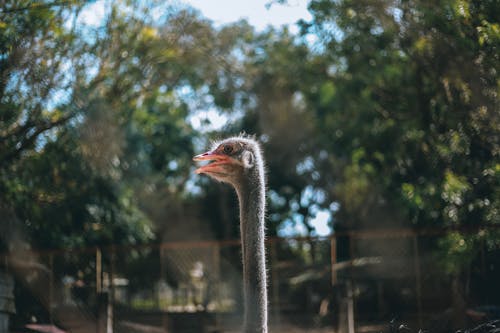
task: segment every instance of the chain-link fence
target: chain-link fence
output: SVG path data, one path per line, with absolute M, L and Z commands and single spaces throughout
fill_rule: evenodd
M 267 240 L 267 254 L 270 324 L 274 331 L 302 331 L 379 332 L 398 321 L 409 326 L 440 330 L 466 326 L 498 315 L 500 270 L 498 239 L 492 236 L 498 230 L 466 232 L 415 232 L 411 230 L 393 230 L 389 231 L 337 233 L 330 237 L 318 238 L 273 238 Z M 239 241 L 197 241 L 135 246 L 113 246 L 87 249 L 38 252 L 20 251 L 4 256 L 5 271 L 14 277 L 17 312 L 12 318 L 12 328 L 19 331 L 28 324 L 54 324 L 72 332 L 217 332 L 238 331 L 242 316 L 242 285 Z

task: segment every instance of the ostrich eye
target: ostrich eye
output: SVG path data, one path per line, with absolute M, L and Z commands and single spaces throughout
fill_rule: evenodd
M 231 154 L 233 151 L 233 147 L 230 145 L 225 145 L 223 148 L 223 152 L 226 154 Z

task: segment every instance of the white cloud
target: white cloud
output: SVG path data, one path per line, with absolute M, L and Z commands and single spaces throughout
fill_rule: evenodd
M 105 14 L 106 1 L 100 0 L 102 1 L 97 1 L 88 5 L 83 8 L 78 17 L 78 23 L 93 27 L 97 27 L 101 26 L 104 20 L 106 13 Z
M 183 0 L 182 2 L 200 10 L 206 17 L 214 21 L 216 25 L 225 24 L 237 21 L 244 18 L 258 30 L 262 30 L 269 25 L 277 27 L 283 25 L 292 25 L 300 19 L 310 20 L 311 16 L 307 9 L 308 0 L 290 0 L 286 5 L 274 4 L 267 8 L 266 5 L 271 1 L 267 0 L 256 0 L 252 1 L 244 0 L 213 0 L 209 1 L 203 0 Z

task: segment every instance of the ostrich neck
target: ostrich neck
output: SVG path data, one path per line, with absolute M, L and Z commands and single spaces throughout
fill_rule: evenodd
M 240 207 L 240 223 L 242 247 L 244 298 L 245 302 L 244 307 L 245 311 L 244 330 L 245 333 L 263 333 L 267 332 L 267 294 L 264 239 L 265 235 L 264 217 L 265 209 L 265 192 L 263 175 L 258 174 L 252 179 L 259 179 L 257 183 L 248 181 L 241 184 L 236 189 L 238 195 Z

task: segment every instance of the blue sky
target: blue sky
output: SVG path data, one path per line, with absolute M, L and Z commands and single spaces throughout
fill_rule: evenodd
M 308 0 L 288 0 L 286 5 L 274 4 L 267 6 L 265 5 L 273 2 L 270 0 L 248 0 L 244 1 L 240 0 L 184 0 L 180 3 L 185 3 L 200 10 L 205 16 L 213 21 L 216 26 L 237 21 L 243 18 L 245 19 L 258 30 L 263 30 L 269 25 L 277 27 L 288 24 L 293 31 L 294 25 L 300 19 L 310 20 L 311 16 L 307 9 Z
M 272 0 L 176 0 L 171 4 L 187 4 L 199 10 L 206 17 L 213 21 L 214 25 L 218 26 L 230 23 L 235 22 L 241 19 L 245 19 L 258 30 L 263 30 L 270 25 L 277 27 L 284 25 L 288 25 L 293 32 L 296 28 L 295 23 L 301 19 L 310 20 L 311 16 L 307 9 L 308 0 L 288 0 L 286 4 L 280 4 L 272 3 Z M 106 13 L 107 0 L 98 0 L 86 6 L 80 15 L 80 21 L 88 25 L 100 25 Z

